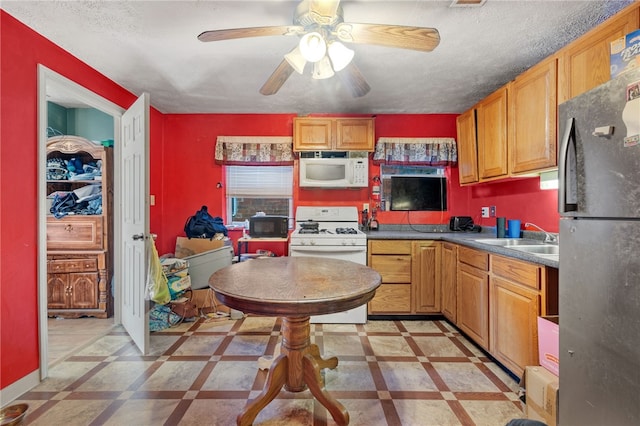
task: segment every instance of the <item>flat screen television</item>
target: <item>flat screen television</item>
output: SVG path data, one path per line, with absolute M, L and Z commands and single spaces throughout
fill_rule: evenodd
M 393 211 L 447 211 L 447 203 L 446 178 L 442 177 L 391 176 L 391 205 L 390 209 Z

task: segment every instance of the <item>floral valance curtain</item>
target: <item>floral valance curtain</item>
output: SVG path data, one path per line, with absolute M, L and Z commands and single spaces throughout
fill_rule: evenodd
M 285 166 L 294 164 L 294 158 L 292 137 L 265 137 L 243 136 L 218 136 L 215 149 L 215 159 L 216 163 L 226 165 L 268 165 Z
M 373 160 L 374 164 L 402 164 L 421 165 L 442 166 L 455 165 L 457 162 L 457 149 L 455 139 L 451 138 L 379 138 L 377 142 Z

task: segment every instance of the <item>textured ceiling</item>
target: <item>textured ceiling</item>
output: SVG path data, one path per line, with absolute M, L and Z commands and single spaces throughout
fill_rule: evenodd
M 355 63 L 371 87 L 371 92 L 360 98 L 352 98 L 337 77 L 326 80 L 312 80 L 308 65 L 304 75 L 293 73 L 276 95 L 262 96 L 259 89 L 288 52 L 298 43 L 298 36 L 273 36 L 202 43 L 195 37 L 205 30 L 246 27 L 291 25 L 296 2 L 278 0 L 262 1 L 1 1 L 0 8 L 135 94 L 150 93 L 152 105 L 164 113 L 318 113 L 460 113 L 529 67 L 573 40 L 633 1 L 561 1 L 557 0 L 531 1 L 488 0 L 480 8 L 450 7 L 451 0 L 342 1 L 345 22 L 392 24 L 438 28 L 442 42 L 432 53 L 365 45 L 349 45 L 355 52 Z

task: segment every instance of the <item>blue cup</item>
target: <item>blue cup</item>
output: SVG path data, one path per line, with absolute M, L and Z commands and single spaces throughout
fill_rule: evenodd
M 514 220 L 508 220 L 508 224 L 507 235 L 508 238 L 520 238 L 521 229 L 521 221 L 516 219 L 512 219 Z

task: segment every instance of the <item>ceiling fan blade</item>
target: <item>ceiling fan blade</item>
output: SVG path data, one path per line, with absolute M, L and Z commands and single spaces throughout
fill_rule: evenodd
M 261 94 L 266 96 L 275 94 L 282 86 L 292 73 L 293 73 L 294 69 L 287 61 L 288 60 L 284 59 L 283 60 L 267 80 L 261 88 L 260 91 Z
M 346 68 L 338 72 L 337 74 L 340 78 L 343 84 L 348 88 L 354 98 L 365 96 L 370 91 L 370 87 L 362 74 L 353 61 Z
M 338 10 L 340 4 L 340 0 L 309 0 L 309 12 L 313 20 L 320 25 L 331 25 L 337 20 Z
M 438 29 L 432 28 L 377 24 L 351 23 L 341 23 L 336 25 L 335 29 L 335 33 L 341 41 L 354 43 L 378 45 L 399 48 L 423 51 L 431 51 L 437 47 L 440 41 L 440 37 Z
M 268 27 L 255 27 L 230 29 L 214 30 L 202 32 L 197 38 L 203 42 L 217 41 L 234 39 L 266 36 L 287 35 L 299 35 L 304 34 L 304 27 L 300 26 L 270 26 Z

